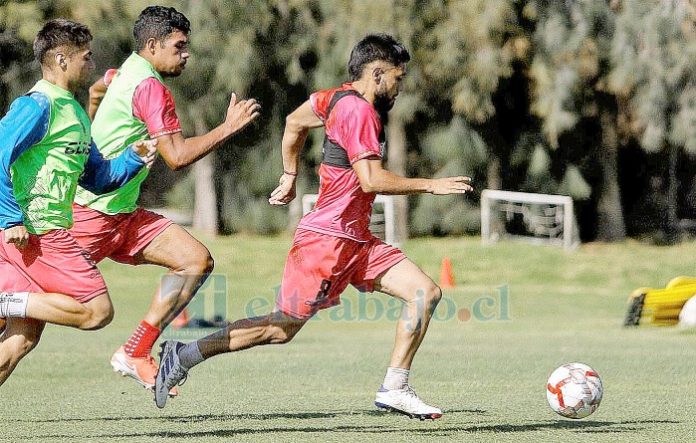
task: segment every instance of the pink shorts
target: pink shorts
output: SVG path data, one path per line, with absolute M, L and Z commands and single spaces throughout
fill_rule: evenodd
M 137 264 L 136 256 L 159 235 L 170 226 L 173 222 L 162 216 L 140 208 L 132 213 L 109 215 L 74 203 L 73 210 L 74 226 L 69 230 L 75 239 L 92 257 L 98 263 L 107 257 L 117 262 L 132 265 Z
M 30 235 L 28 246 L 24 249 L 19 249 L 13 244 L 5 243 L 4 231 L 0 231 L 0 291 L 19 292 L 55 293 L 67 295 L 84 304 L 107 291 L 106 285 L 95 263 L 86 251 L 80 247 L 67 230 L 54 230 L 42 235 Z
M 276 309 L 294 318 L 307 319 L 314 315 L 318 310 L 328 308 L 340 304 L 340 295 L 350 283 L 362 292 L 373 292 L 375 280 L 385 272 L 406 257 L 400 250 L 385 243 L 374 236 L 369 242 L 361 242 L 314 232 L 308 230 L 298 229 L 286 261 L 281 289 L 276 302 Z

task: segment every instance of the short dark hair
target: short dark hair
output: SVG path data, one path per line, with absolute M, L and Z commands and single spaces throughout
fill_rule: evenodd
M 352 49 L 348 66 L 349 73 L 352 81 L 358 80 L 361 76 L 365 65 L 377 60 L 385 61 L 397 66 L 406 63 L 410 60 L 410 55 L 405 47 L 391 36 L 383 33 L 377 34 L 370 34 L 366 36 Z
M 185 15 L 179 12 L 174 7 L 154 6 L 149 6 L 141 12 L 136 21 L 134 26 L 133 33 L 136 45 L 136 51 L 143 50 L 148 39 L 153 38 L 162 43 L 168 35 L 178 30 L 188 35 L 190 32 L 190 22 Z
M 47 55 L 50 51 L 62 46 L 72 46 L 76 48 L 82 47 L 93 39 L 92 35 L 88 27 L 80 23 L 60 18 L 47 22 L 38 33 L 33 44 L 33 49 L 35 57 L 41 64 L 45 64 Z

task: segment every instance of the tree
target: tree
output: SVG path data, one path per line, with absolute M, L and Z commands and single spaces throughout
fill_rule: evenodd
M 616 98 L 608 88 L 608 77 L 611 71 L 609 51 L 614 31 L 615 14 L 607 3 L 592 1 L 572 1 L 558 2 L 541 0 L 529 3 L 527 13 L 536 19 L 537 25 L 534 40 L 535 53 L 531 68 L 531 75 L 534 80 L 533 111 L 543 119 L 542 130 L 552 148 L 558 151 L 561 141 L 592 157 L 584 158 L 578 153 L 568 153 L 572 157 L 598 167 L 599 173 L 593 191 L 596 195 L 597 207 L 596 237 L 603 241 L 618 241 L 624 239 L 626 234 L 618 175 L 618 152 L 620 141 L 617 132 L 618 106 Z M 566 168 L 565 175 L 571 173 L 577 175 L 576 169 Z
M 416 72 L 415 81 L 423 104 L 418 120 L 424 120 L 422 126 L 421 157 L 426 167 L 421 170 L 424 175 L 466 174 L 474 176 L 476 187 L 518 189 L 510 158 L 517 144 L 529 131 L 535 131 L 536 123 L 530 115 L 527 64 L 530 54 L 529 35 L 531 23 L 521 15 L 522 2 L 497 0 L 460 2 L 431 2 L 421 8 L 419 20 L 413 22 Z M 478 217 L 473 206 L 464 199 L 420 196 L 413 221 L 418 233 L 458 233 L 478 229 Z
M 646 151 L 663 153 L 667 156 L 666 203 L 663 224 L 667 242 L 677 241 L 678 228 L 679 184 L 680 153 L 684 150 L 692 155 L 696 153 L 696 63 L 694 59 L 696 52 L 696 11 L 689 2 L 675 0 L 663 2 L 622 2 L 611 53 L 614 64 L 610 86 L 627 101 L 631 115 L 628 128 Z

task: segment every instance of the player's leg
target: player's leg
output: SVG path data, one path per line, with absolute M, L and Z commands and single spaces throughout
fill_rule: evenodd
M 126 229 L 126 235 L 131 237 L 111 256 L 118 261 L 134 264 L 154 264 L 168 268 L 169 272 L 161 280 L 147 313 L 125 344 L 112 355 L 111 364 L 115 371 L 131 377 L 144 387 L 151 389 L 154 385 L 157 366 L 151 355 L 151 349 L 163 330 L 190 301 L 213 269 L 213 261 L 208 249 L 181 227 L 158 215 L 141 209 L 132 214 Z M 176 395 L 176 390 L 172 390 L 172 395 Z
M 113 317 L 113 309 L 108 292 L 101 293 L 87 302 L 81 303 L 69 295 L 54 293 L 16 293 L 0 293 L 0 317 L 23 319 L 28 318 L 50 323 L 87 330 L 94 330 L 102 328 L 110 323 Z
M 219 331 L 197 341 L 186 344 L 176 341 L 167 341 L 163 343 L 160 355 L 160 364 L 156 379 L 155 398 L 158 407 L 163 408 L 166 404 L 169 391 L 187 377 L 188 371 L 193 367 L 214 356 L 226 353 L 239 351 L 261 345 L 288 343 L 306 323 L 308 319 L 297 319 L 279 311 L 275 311 L 265 316 L 238 320 Z
M 398 322 L 394 347 L 390 362 L 390 367 L 406 369 L 410 369 L 414 357 L 426 333 L 431 317 L 441 298 L 442 294 L 440 289 L 421 269 L 408 259 L 401 261 L 392 267 L 376 280 L 375 285 L 376 290 L 397 298 L 404 302 L 401 317 Z
M 155 397 L 157 406 L 161 408 L 165 406 L 167 398 L 167 390 L 176 385 L 187 376 L 188 371 L 194 366 L 216 355 L 247 349 L 255 346 L 271 344 L 281 344 L 289 342 L 318 310 L 339 304 L 339 295 L 349 283 L 349 274 L 335 275 L 333 270 L 349 268 L 351 264 L 340 262 L 342 257 L 355 257 L 354 249 L 358 248 L 358 242 L 348 242 L 332 237 L 305 231 L 298 231 L 286 261 L 282 284 L 274 312 L 265 316 L 238 320 L 219 331 L 198 341 L 186 344 L 170 341 L 163 343 L 159 369 L 156 380 Z
M 214 262 L 208 249 L 183 228 L 177 225 L 172 224 L 143 249 L 138 260 L 138 264 L 153 264 L 169 268 L 169 274 L 162 279 L 144 319 L 150 324 L 161 329 L 167 326 L 190 301 L 212 271 L 214 266 Z
M 27 247 L 21 250 L 12 245 L 2 245 L 0 252 L 0 317 L 13 318 L 31 318 L 45 322 L 88 330 L 98 329 L 107 325 L 113 317 L 113 309 L 104 280 L 89 255 L 83 251 L 66 231 L 59 230 L 40 236 L 31 236 Z
M 44 328 L 45 323 L 32 319 L 28 319 L 12 318 L 7 321 L 6 329 L 0 336 L 0 386 L 4 383 L 11 374 L 21 359 L 29 353 L 37 345 Z
M 426 333 L 431 317 L 441 297 L 441 290 L 424 272 L 408 259 L 403 259 L 381 274 L 374 282 L 374 289 L 397 298 L 403 301 L 402 313 L 397 325 L 396 336 L 389 367 L 382 385 L 376 395 L 375 403 L 378 407 L 407 415 L 412 418 L 435 419 L 442 416 L 442 411 L 423 402 L 409 385 L 410 368 L 414 357 Z

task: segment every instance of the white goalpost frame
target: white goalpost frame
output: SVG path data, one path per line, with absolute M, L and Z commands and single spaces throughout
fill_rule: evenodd
M 481 195 L 481 232 L 482 242 L 485 246 L 497 241 L 491 237 L 491 201 L 500 201 L 516 203 L 541 204 L 549 204 L 563 206 L 563 235 L 562 242 L 563 248 L 567 251 L 575 249 L 578 245 L 580 241 L 575 240 L 575 221 L 572 198 L 568 196 L 558 195 L 528 193 L 507 191 L 493 190 L 485 189 Z
M 400 243 L 396 237 L 395 221 L 394 216 L 395 213 L 394 200 L 393 196 L 385 195 L 377 195 L 373 204 L 379 204 L 383 206 L 384 214 L 384 238 L 382 238 L 385 242 L 393 246 L 398 247 Z M 303 215 L 311 211 L 316 203 L 318 198 L 318 194 L 305 194 L 302 198 Z M 372 230 L 373 225 L 382 220 L 374 220 L 374 213 L 371 217 L 371 221 L 370 225 Z M 380 235 L 374 234 L 377 236 L 381 238 Z

